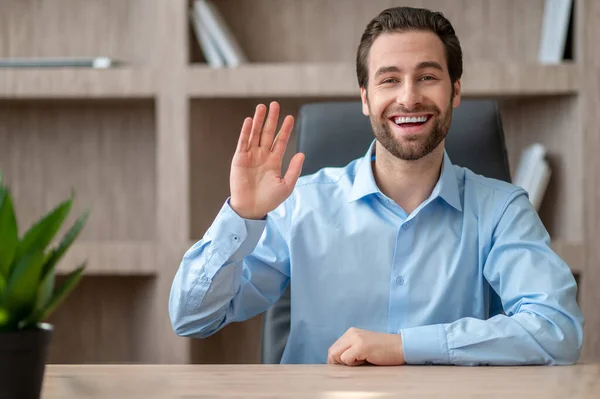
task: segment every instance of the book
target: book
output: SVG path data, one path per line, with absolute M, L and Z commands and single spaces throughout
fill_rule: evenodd
M 569 35 L 569 29 L 572 29 L 572 22 L 573 0 L 545 0 L 538 56 L 538 61 L 543 64 L 557 64 L 563 61 L 566 49 L 571 47 L 567 45 L 567 38 Z
M 551 170 L 546 159 L 546 149 L 542 144 L 536 143 L 525 148 L 522 153 L 516 171 L 513 181 L 513 184 L 522 188 L 528 193 L 529 199 L 536 211 L 540 211 L 539 210 L 551 176 Z
M 216 44 L 205 26 L 201 21 L 199 13 L 196 9 L 192 9 L 189 13 L 195 35 L 208 65 L 215 68 L 219 68 L 225 66 L 225 61 Z
M 62 57 L 58 58 L 46 57 L 33 57 L 29 58 L 0 58 L 0 67 L 7 68 L 22 68 L 67 67 L 82 67 L 100 69 L 105 69 L 123 65 L 123 62 L 107 57 L 83 57 L 79 58 L 75 57 Z
M 206 31 L 222 55 L 226 65 L 230 67 L 235 67 L 248 62 L 248 60 L 241 48 L 238 42 L 220 13 L 217 8 L 211 0 L 194 0 L 194 9 L 199 19 L 200 24 L 206 28 Z

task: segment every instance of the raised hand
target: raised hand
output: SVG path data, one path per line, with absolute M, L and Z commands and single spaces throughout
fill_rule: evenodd
M 265 123 L 266 106 L 260 103 L 256 108 L 254 118 L 246 118 L 243 123 L 236 151 L 232 161 L 230 179 L 230 187 L 231 193 L 230 206 L 240 216 L 247 219 L 262 219 L 271 211 L 278 207 L 292 192 L 300 174 L 305 155 L 301 153 L 295 154 L 291 161 L 285 176 L 281 177 L 282 162 L 285 150 L 293 127 L 294 119 L 289 115 L 285 117 L 279 132 L 275 137 L 280 108 L 278 102 L 271 102 Z

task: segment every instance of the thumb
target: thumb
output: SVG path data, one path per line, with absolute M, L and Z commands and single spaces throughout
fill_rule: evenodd
M 285 182 L 289 189 L 292 191 L 301 173 L 302 167 L 305 157 L 303 153 L 298 153 L 293 156 L 290 162 L 288 169 L 284 177 Z

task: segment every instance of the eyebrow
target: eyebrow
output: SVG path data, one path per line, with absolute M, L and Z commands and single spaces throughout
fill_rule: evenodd
M 443 72 L 443 68 L 438 62 L 434 61 L 424 61 L 417 64 L 416 69 L 419 70 L 430 68 L 433 68 Z M 387 73 L 396 72 L 402 72 L 399 68 L 395 66 L 384 66 L 379 68 L 375 74 L 375 78 L 379 77 L 379 76 Z

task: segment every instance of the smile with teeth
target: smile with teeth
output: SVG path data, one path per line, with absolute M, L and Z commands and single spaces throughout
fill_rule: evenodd
M 409 124 L 412 125 L 417 124 L 422 124 L 426 122 L 427 122 L 430 117 L 430 115 L 425 115 L 421 116 L 412 116 L 414 117 L 401 116 L 392 118 L 393 122 L 397 125 L 400 126 Z

